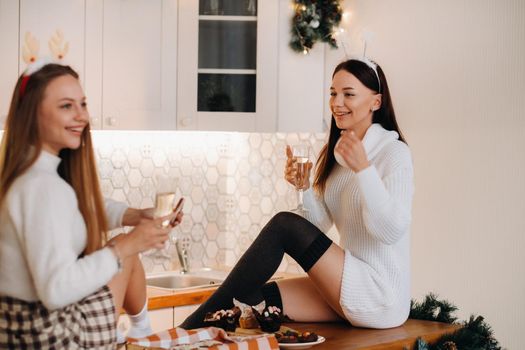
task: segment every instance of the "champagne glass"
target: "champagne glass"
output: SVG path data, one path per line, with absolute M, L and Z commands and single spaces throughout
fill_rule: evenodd
M 310 176 L 309 151 L 309 145 L 305 143 L 303 143 L 292 146 L 292 150 L 295 172 L 295 187 L 297 192 L 298 198 L 298 203 L 297 208 L 293 209 L 292 212 L 302 215 L 308 211 L 304 206 L 303 201 L 303 192 L 307 190 L 310 186 L 310 182 L 309 180 Z
M 174 208 L 178 181 L 176 178 L 168 177 L 163 175 L 159 175 L 155 177 L 155 185 L 156 189 L 155 204 L 153 216 L 155 218 L 163 217 L 171 214 Z M 163 251 L 167 250 L 167 246 L 168 242 L 166 242 L 163 249 L 156 249 L 155 256 L 161 255 L 169 258 L 170 257 L 168 253 Z M 167 227 L 169 224 L 169 220 L 167 219 L 160 224 L 164 227 Z
M 174 208 L 176 195 L 177 185 L 178 182 L 176 178 L 167 177 L 167 176 L 160 175 L 155 177 L 156 187 L 155 206 L 154 210 L 153 217 L 156 218 L 162 217 L 171 214 Z M 162 224 L 163 227 L 167 227 L 169 224 L 169 220 L 165 220 Z

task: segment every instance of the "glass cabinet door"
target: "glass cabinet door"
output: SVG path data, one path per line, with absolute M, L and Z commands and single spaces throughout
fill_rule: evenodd
M 257 7 L 256 0 L 199 0 L 198 46 L 198 91 L 197 110 L 209 112 L 256 112 L 257 24 Z
M 277 87 L 278 33 L 278 0 L 178 0 L 178 19 L 177 124 L 178 129 L 184 130 L 274 131 L 276 126 Z

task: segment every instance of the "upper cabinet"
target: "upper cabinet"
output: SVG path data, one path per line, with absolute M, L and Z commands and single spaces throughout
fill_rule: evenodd
M 87 26 L 86 33 L 87 43 L 86 70 L 90 77 L 87 83 L 87 93 L 90 99 L 94 98 L 90 110 L 99 123 L 99 129 L 114 129 L 167 130 L 176 128 L 177 46 L 177 0 L 115 0 L 95 1 L 86 1 L 87 6 L 86 10 Z
M 318 45 L 308 55 L 298 54 L 289 49 L 290 19 L 294 12 L 291 0 L 0 0 L 0 74 L 0 118 L 6 115 L 13 87 L 18 75 L 26 66 L 21 57 L 26 32 L 30 32 L 40 43 L 40 55 L 49 56 L 48 42 L 59 29 L 69 46 L 69 51 L 64 61 L 78 71 L 86 93 L 93 129 L 156 130 L 214 130 L 268 132 L 322 131 L 323 127 L 325 85 L 324 46 Z
M 179 0 L 178 100 L 177 113 L 177 128 L 187 130 L 275 131 L 277 124 L 277 111 L 278 13 L 278 0 Z
M 18 50 L 19 44 L 18 40 L 19 24 L 19 4 L 17 0 L 0 0 L 0 90 L 0 128 L 3 128 L 4 123 L 7 116 L 13 90 L 18 77 Z

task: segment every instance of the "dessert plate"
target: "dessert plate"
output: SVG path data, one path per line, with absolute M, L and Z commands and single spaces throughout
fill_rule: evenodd
M 294 350 L 302 349 L 306 349 L 319 344 L 323 343 L 326 339 L 322 336 L 318 335 L 318 337 L 317 341 L 313 342 L 297 343 L 279 343 L 279 347 L 282 349 L 296 349 Z

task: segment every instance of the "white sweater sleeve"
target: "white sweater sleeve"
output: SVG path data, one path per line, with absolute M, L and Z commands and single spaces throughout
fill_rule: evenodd
M 323 199 L 311 188 L 304 192 L 304 207 L 309 210 L 305 213 L 305 218 L 319 228 L 322 232 L 327 233 L 333 224 L 333 220 L 327 207 Z
M 381 179 L 374 165 L 372 165 L 367 168 L 357 173 L 358 184 L 363 205 L 362 208 L 364 222 L 368 232 L 381 242 L 387 244 L 394 244 L 408 231 L 411 221 L 411 208 L 413 192 L 413 171 L 411 167 L 401 167 Z
M 105 208 L 108 221 L 109 229 L 111 230 L 122 226 L 122 222 L 123 216 L 128 207 L 125 203 L 119 202 L 109 198 L 104 198 L 105 203 Z
M 79 258 L 79 254 L 85 245 L 85 225 L 78 209 L 78 205 L 74 191 L 66 183 L 60 183 L 61 179 L 49 177 L 41 177 L 25 184 L 19 191 L 17 196 L 12 197 L 10 212 L 21 241 L 22 246 L 38 297 L 48 309 L 60 308 L 78 301 L 92 293 L 107 283 L 118 270 L 116 258 L 109 248 L 105 248 L 88 255 Z

